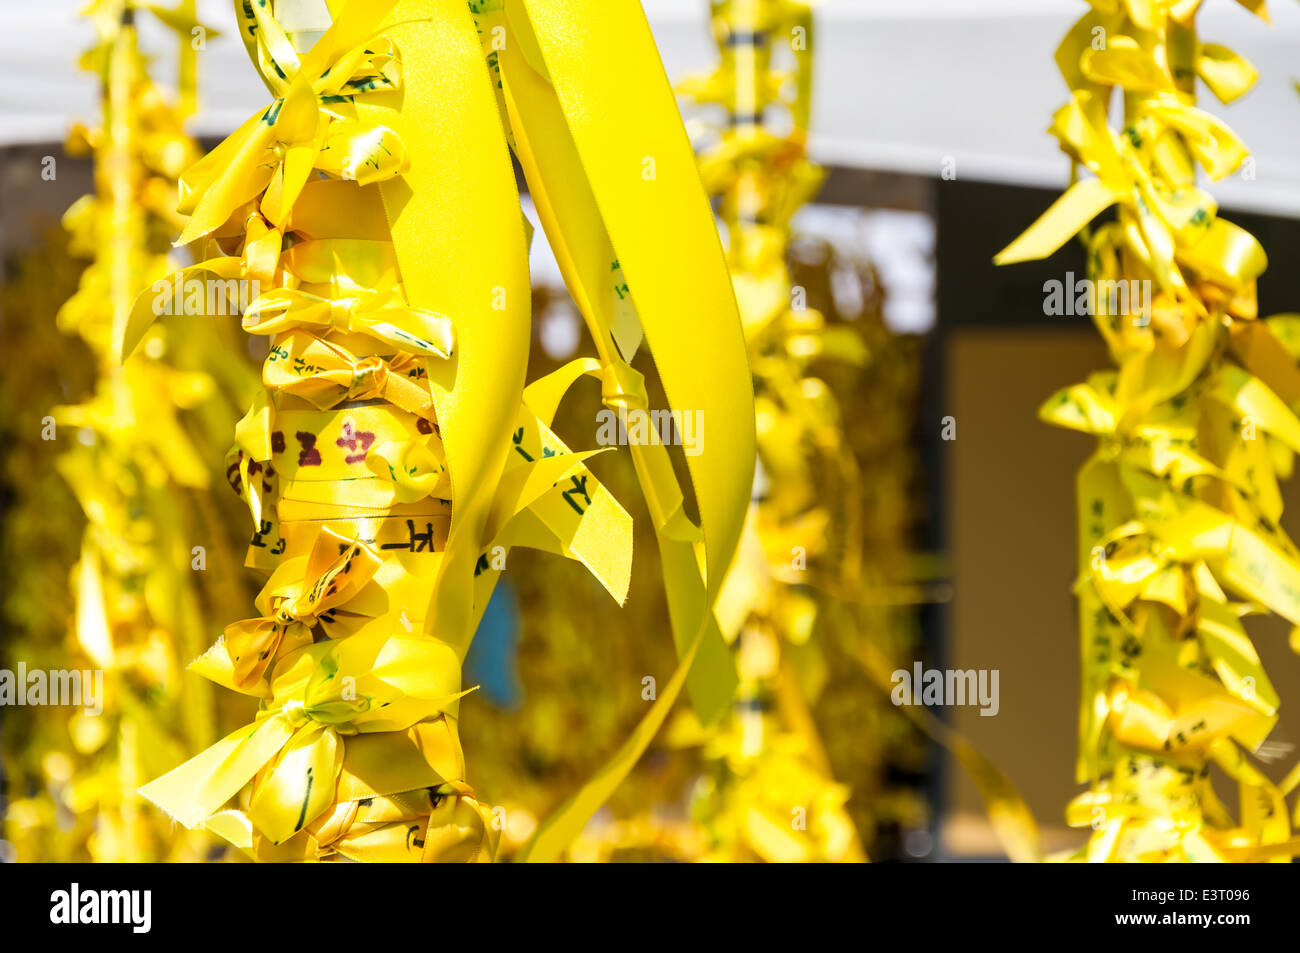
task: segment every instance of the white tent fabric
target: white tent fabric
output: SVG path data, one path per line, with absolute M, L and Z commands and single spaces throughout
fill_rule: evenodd
M 1059 187 L 1066 178 L 1067 164 L 1044 129 L 1066 92 L 1051 59 L 1057 41 L 1086 5 L 1080 0 L 824 0 L 818 7 L 816 97 L 812 151 L 825 164 L 938 176 L 946 158 L 954 164 L 958 178 Z M 1300 6 L 1290 0 L 1273 0 L 1271 28 L 1229 0 L 1207 0 L 1200 19 L 1203 37 L 1233 48 L 1256 64 L 1262 76 L 1256 90 L 1228 108 L 1207 99 L 1206 106 L 1226 117 L 1256 154 L 1254 179 L 1236 176 L 1213 187 L 1223 206 L 1300 216 L 1300 99 L 1291 83 L 1300 67 Z M 93 117 L 96 106 L 93 80 L 75 68 L 75 59 L 91 40 L 90 26 L 76 15 L 84 0 L 43 0 L 35 4 L 6 0 L 6 29 L 0 39 L 0 144 L 59 142 L 73 120 Z M 233 32 L 230 0 L 199 0 L 201 18 L 224 35 L 209 39 L 200 60 L 203 107 L 192 128 L 200 134 L 224 135 L 266 102 L 266 94 Z M 707 0 L 644 0 L 671 76 L 706 67 L 714 56 L 707 26 Z M 145 31 L 146 46 L 166 55 L 174 42 L 152 23 Z

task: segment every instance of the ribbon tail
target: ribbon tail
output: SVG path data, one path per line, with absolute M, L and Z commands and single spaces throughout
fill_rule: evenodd
M 1054 253 L 1101 212 L 1118 200 L 1114 190 L 1098 179 L 1085 179 L 1072 186 L 1059 198 L 1022 234 L 994 257 L 994 264 L 1003 265 L 1045 258 Z
M 272 759 L 291 738 L 293 730 L 283 718 L 276 716 L 233 732 L 193 758 L 159 778 L 139 788 L 137 792 L 186 827 L 192 829 L 214 814 L 250 780 L 262 766 Z
M 658 732 L 680 693 L 700 647 L 705 639 L 711 617 L 701 627 L 683 654 L 675 671 L 649 710 L 614 756 L 583 786 L 542 823 L 519 855 L 520 862 L 546 863 L 556 861 L 599 808 L 612 794 L 635 765 Z

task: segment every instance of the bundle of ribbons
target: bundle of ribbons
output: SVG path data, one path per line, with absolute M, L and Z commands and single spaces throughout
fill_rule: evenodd
M 724 586 L 718 609 L 723 632 L 735 654 L 740 681 L 734 709 L 726 721 L 699 736 L 709 767 L 694 796 L 694 813 L 710 834 L 706 860 L 857 861 L 865 858 L 846 808 L 848 788 L 835 783 L 806 696 L 808 667 L 792 664 L 817 628 L 817 604 L 800 582 L 809 562 L 825 556 L 831 510 L 820 503 L 813 471 L 824 462 L 836 469 L 842 446 L 834 400 L 824 382 L 807 371 L 817 358 L 866 359 L 860 339 L 850 328 L 826 329 L 822 314 L 807 307 L 793 288 L 786 262 L 791 216 L 818 191 L 824 174 L 805 157 L 811 94 L 812 13 L 807 4 L 785 0 L 729 0 L 712 4 L 713 33 L 721 56 L 715 71 L 679 82 L 678 92 L 725 115 L 699 161 L 705 189 L 719 197 L 728 257 L 755 378 L 759 472 L 737 562 Z M 786 134 L 771 130 L 779 111 L 793 120 Z
M 642 374 L 630 365 L 644 335 L 673 409 L 695 412 L 714 425 L 700 453 L 687 459 L 699 525 L 689 520 L 666 446 L 634 443 L 629 449 L 655 526 L 679 663 L 637 729 L 609 763 L 541 826 L 519 856 L 527 861 L 555 859 L 638 759 L 685 684 L 706 723 L 727 709 L 736 678 L 711 609 L 740 534 L 754 459 L 753 406 L 743 338 L 719 243 L 673 99 L 642 13 L 634 4 L 589 5 L 571 0 L 390 0 L 237 2 L 238 31 L 274 100 L 181 177 L 181 210 L 191 216 L 177 243 L 196 246 L 199 262 L 182 273 L 248 296 L 242 327 L 270 339 L 261 392 L 237 428 L 227 473 L 252 514 L 248 566 L 269 574 L 254 617 L 231 624 L 191 670 L 259 701 L 256 719 L 141 790 L 184 826 L 212 830 L 259 859 L 489 861 L 506 819 L 479 801 L 470 787 L 457 733 L 462 659 L 512 546 L 527 546 L 579 560 L 621 602 L 631 573 L 631 520 L 587 466 L 595 451 L 572 452 L 549 426 L 566 391 L 583 378 L 599 379 L 604 405 L 624 415 L 647 407 Z M 521 214 L 509 149 L 522 166 L 537 212 L 597 351 L 523 387 L 529 334 L 528 227 Z M 156 316 L 141 295 L 118 342 L 129 355 Z
M 901 632 L 903 614 L 881 614 L 881 607 L 919 601 L 882 582 L 876 554 L 864 554 L 866 491 L 859 451 L 841 408 L 844 378 L 859 382 L 872 361 L 898 356 L 884 326 L 828 319 L 828 313 L 809 306 L 809 289 L 793 283 L 789 267 L 792 218 L 820 189 L 825 173 L 806 157 L 812 86 L 813 18 L 809 4 L 790 0 L 724 0 L 711 4 L 720 60 L 715 71 L 679 83 L 679 93 L 719 108 L 725 119 L 700 157 L 701 176 L 709 193 L 718 196 L 728 255 L 755 378 L 759 471 L 738 558 L 719 599 L 718 618 L 736 656 L 741 683 L 732 717 L 717 728 L 693 734 L 713 767 L 696 791 L 695 812 L 710 832 L 709 859 L 858 861 L 866 858 L 846 804 L 851 788 L 836 781 L 814 716 L 833 659 L 848 661 L 862 677 L 854 686 L 854 706 L 870 709 L 878 738 L 908 736 L 903 716 L 886 702 L 891 672 L 916 643 Z M 1011 857 L 1030 860 L 1037 856 L 1037 831 L 1022 799 L 1004 776 L 933 715 L 908 712 L 920 728 L 948 747 L 973 775 Z M 885 761 L 879 752 L 867 769 L 877 775 L 855 793 L 876 796 L 877 804 L 859 805 L 858 817 L 920 825 L 925 812 L 902 791 L 884 791 Z M 855 772 L 862 762 L 860 746 L 843 768 Z M 886 413 L 903 422 L 909 410 L 900 404 Z M 874 331 L 879 354 L 872 354 L 866 340 Z M 688 741 L 694 732 L 679 724 L 679 737 Z M 841 393 L 827 381 L 841 377 Z
M 76 202 L 63 217 L 73 254 L 90 259 L 77 291 L 58 311 L 58 328 L 84 341 L 97 374 L 87 401 L 52 409 L 43 439 L 68 439 L 56 465 L 77 498 L 85 525 L 71 583 L 75 609 L 67 640 L 51 666 L 74 697 L 29 699 L 28 704 L 73 705 L 70 713 L 43 707 L 31 745 L 43 746 L 44 784 L 12 805 L 11 825 L 33 825 L 39 832 L 10 831 L 26 860 L 132 861 L 207 858 L 213 841 L 203 835 L 175 838 L 170 820 L 147 807 L 135 790 L 140 783 L 213 739 L 217 713 L 208 687 L 184 678 L 183 665 L 199 651 L 206 610 L 228 588 L 205 569 L 224 544 L 199 528 L 211 515 L 206 504 L 210 411 L 219 415 L 245 380 L 237 359 L 196 360 L 215 340 L 212 328 L 181 326 L 150 334 L 139 355 L 123 367 L 114 358 L 113 341 L 127 323 L 135 293 L 172 273 L 168 242 L 182 222 L 169 203 L 178 175 L 199 151 L 181 127 L 194 103 L 191 33 L 195 26 L 192 2 L 170 11 L 118 0 L 102 0 L 88 9 L 99 39 L 81 65 L 100 79 L 104 120 L 97 129 L 75 128 L 68 146 L 69 154 L 93 156 L 96 192 Z M 151 81 L 137 44 L 136 13 L 149 12 L 180 33 L 183 89 L 174 103 Z
M 1295 315 L 1258 316 L 1255 282 L 1266 267 L 1266 254 L 1254 236 L 1220 216 L 1214 199 L 1198 186 L 1198 172 L 1220 180 L 1248 162 L 1247 148 L 1224 122 L 1195 104 L 1200 83 L 1225 104 L 1243 95 L 1256 81 L 1255 68 L 1234 52 L 1197 36 L 1198 0 L 1095 0 L 1070 31 L 1055 55 L 1071 94 L 1050 128 L 1081 178 L 995 260 L 1004 264 L 1047 257 L 1078 233 L 1087 252 L 1091 313 L 1117 367 L 1057 393 L 1039 411 L 1044 421 L 1097 436 L 1099 445 L 1078 476 L 1078 604 L 1082 671 L 1077 774 L 1089 789 L 1069 804 L 1068 821 L 1093 832 L 1075 858 L 1096 861 L 1286 861 L 1298 852 L 1285 798 L 1300 782 L 1300 768 L 1275 783 L 1266 763 L 1279 700 L 1242 621 L 1270 612 L 1300 626 L 1300 553 L 1280 526 L 1279 478 L 1289 475 L 1300 444 L 1300 380 Z M 1236 782 L 1240 796 L 1236 817 L 1217 797 L 1212 783 L 1217 770 Z M 1264 3 L 1242 0 L 1247 11 L 1266 19 Z
M 812 370 L 834 398 L 835 439 L 826 441 L 826 465 L 813 465 L 803 472 L 814 482 L 803 494 L 830 511 L 821 521 L 827 534 L 823 547 L 804 571 L 795 572 L 788 558 L 774 565 L 775 575 L 792 585 L 797 579 L 818 602 L 813 638 L 786 649 L 805 689 L 834 777 L 851 791 L 846 807 L 869 856 L 882 859 L 903 855 L 910 831 L 929 829 L 934 819 L 924 790 L 932 761 L 928 738 L 882 688 L 886 683 L 867 667 L 865 652 L 872 649 L 882 661 L 919 659 L 922 648 L 919 606 L 942 596 L 938 561 L 918 550 L 917 532 L 923 505 L 918 457 L 913 439 L 921 378 L 922 337 L 891 329 L 884 317 L 885 294 L 880 273 L 863 254 L 797 228 L 788 257 L 792 286 L 807 290 L 807 307 L 821 313 L 832 336 L 850 331 L 857 335 L 862 359 L 818 359 Z M 883 675 L 888 677 L 901 666 L 893 663 Z

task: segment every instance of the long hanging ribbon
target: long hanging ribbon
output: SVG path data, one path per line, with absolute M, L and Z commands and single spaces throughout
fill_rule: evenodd
M 543 825 L 521 856 L 527 860 L 553 859 L 629 771 L 662 722 L 683 682 L 689 679 L 696 708 L 707 721 L 717 717 L 728 703 L 736 679 L 710 609 L 738 540 L 753 458 L 752 400 L 741 333 L 718 242 L 686 138 L 643 15 L 631 6 L 609 5 L 595 9 L 570 2 L 507 2 L 490 23 L 509 26 L 509 39 L 497 59 L 513 139 L 545 228 L 570 289 L 597 341 L 606 406 L 645 410 L 646 397 L 639 376 L 626 364 L 637 338 L 628 312 L 617 305 L 630 297 L 673 408 L 699 415 L 709 429 L 703 455 L 687 458 L 701 518 L 703 568 L 695 550 L 696 533 L 681 509 L 681 498 L 663 446 L 632 446 L 632 454 L 654 518 L 680 664 L 641 724 L 613 760 Z M 622 70 L 644 78 L 643 82 L 612 84 L 603 79 Z

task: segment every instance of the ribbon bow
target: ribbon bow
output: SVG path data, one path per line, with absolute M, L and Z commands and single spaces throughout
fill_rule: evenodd
M 1216 465 L 1194 451 L 1198 440 L 1198 410 L 1195 402 L 1182 396 L 1203 371 L 1212 337 L 1210 331 L 1201 331 L 1196 343 L 1201 353 L 1186 358 L 1174 374 L 1162 374 L 1159 368 L 1150 368 L 1145 376 L 1100 373 L 1092 375 L 1086 383 L 1061 389 L 1043 404 L 1038 414 L 1045 422 L 1095 435 L 1102 441 L 1101 456 L 1169 480 L 1178 487 L 1194 477 L 1209 475 L 1232 485 L 1248 498 L 1261 497 L 1259 473 L 1237 473 Z M 1272 437 L 1293 452 L 1300 452 L 1300 418 L 1260 379 L 1233 364 L 1221 365 L 1199 385 L 1196 395 L 1213 402 Z M 1262 500 L 1264 515 L 1275 521 L 1281 513 Z
M 320 530 L 309 556 L 284 559 L 267 582 L 256 603 L 262 617 L 233 623 L 224 629 L 225 644 L 233 669 L 233 685 L 241 691 L 254 691 L 257 683 L 276 657 L 313 642 L 313 630 L 319 626 L 332 639 L 342 638 L 356 632 L 369 619 L 384 613 L 388 603 L 380 588 L 367 587 L 382 561 L 370 546 L 358 541 L 349 541 L 326 527 Z
M 1024 233 L 995 256 L 996 265 L 1046 258 L 1108 207 L 1118 203 L 1134 216 L 1136 227 L 1123 229 L 1124 243 L 1156 275 L 1161 287 L 1187 288 L 1175 258 L 1234 289 L 1256 279 L 1268 261 L 1257 241 L 1243 230 L 1217 218 L 1217 204 L 1207 193 L 1193 186 L 1173 187 L 1156 181 L 1149 170 L 1165 127 L 1180 131 L 1206 169 L 1225 175 L 1247 155 L 1236 136 L 1216 119 L 1193 107 L 1170 99 L 1147 103 L 1144 116 L 1120 137 L 1091 118 L 1092 94 L 1081 90 L 1055 116 L 1051 131 L 1060 141 L 1063 149 L 1097 176 L 1076 182 Z M 1227 262 L 1229 267 L 1208 268 L 1212 261 Z
M 345 402 L 383 399 L 425 419 L 433 419 L 433 402 L 423 359 L 403 353 L 387 358 L 374 354 L 358 356 L 334 341 L 324 340 L 308 332 L 295 331 L 275 343 L 271 348 L 263 369 L 263 381 L 267 387 L 302 398 L 323 411 Z
M 263 3 L 249 3 L 242 8 L 241 34 L 256 36 L 258 65 L 269 88 L 278 97 L 267 109 L 255 115 L 180 178 L 180 210 L 192 216 L 177 244 L 186 244 L 223 226 L 232 213 L 264 192 L 258 208 L 272 229 L 280 231 L 313 169 L 365 184 L 393 178 L 407 168 L 406 149 L 393 130 L 360 122 L 353 101 L 370 93 L 398 90 L 401 86 L 399 53 L 389 39 L 374 36 L 374 24 L 384 19 L 396 0 L 376 0 L 367 4 L 349 3 L 322 37 L 300 58 Z
M 140 793 L 189 829 L 204 822 L 251 780 L 254 788 L 247 815 L 253 827 L 273 844 L 281 844 L 318 817 L 334 803 L 347 735 L 401 731 L 449 710 L 461 695 L 459 658 L 445 643 L 429 638 L 395 636 L 373 631 L 346 639 L 307 645 L 283 657 L 276 665 L 268 697 L 253 723 L 242 727 L 186 763 L 140 789 Z
M 450 319 L 433 311 L 406 306 L 395 291 L 357 293 L 330 299 L 298 290 L 276 289 L 261 295 L 252 302 L 244 313 L 242 324 L 247 333 L 266 335 L 297 329 L 362 333 L 406 353 L 446 359 L 452 355 L 454 336 Z
M 488 808 L 479 802 L 464 781 L 464 760 L 453 722 L 445 714 L 417 724 L 404 733 L 355 735 L 349 738 L 335 792 L 335 803 L 302 828 L 302 834 L 276 846 L 254 829 L 246 812 L 231 809 L 219 812 L 203 825 L 262 861 L 287 862 L 317 860 L 336 855 L 355 861 L 486 861 L 494 855 L 497 835 Z

